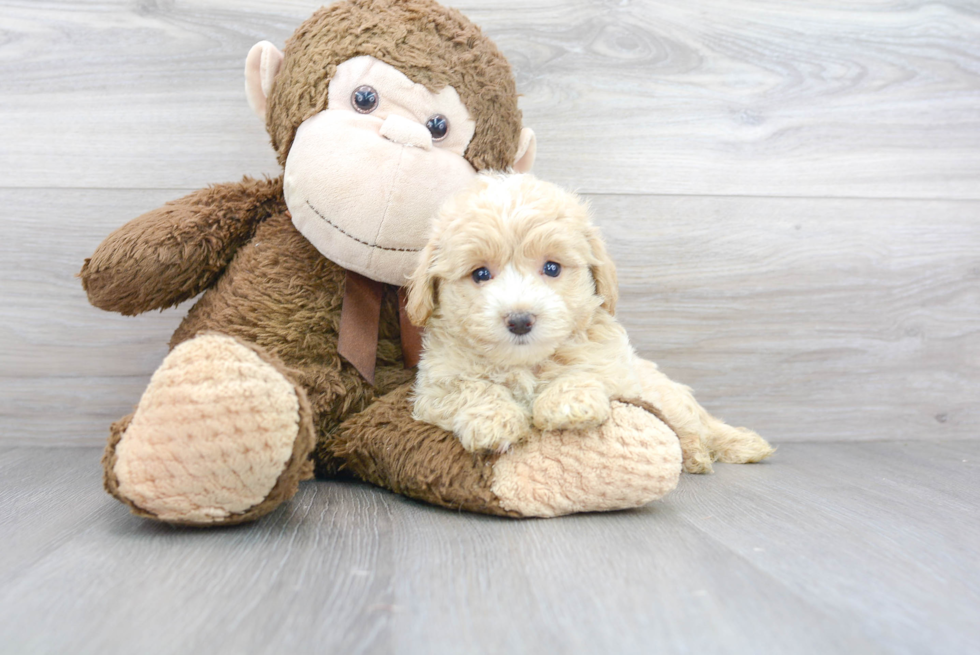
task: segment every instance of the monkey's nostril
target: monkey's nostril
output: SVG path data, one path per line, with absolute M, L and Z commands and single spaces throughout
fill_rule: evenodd
M 526 334 L 530 332 L 534 324 L 535 317 L 531 314 L 527 313 L 511 313 L 506 316 L 505 322 L 507 327 L 510 332 L 518 336 Z

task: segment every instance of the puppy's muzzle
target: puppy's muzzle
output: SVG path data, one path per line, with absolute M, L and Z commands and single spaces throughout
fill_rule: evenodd
M 505 322 L 508 329 L 511 333 L 520 336 L 528 334 L 531 331 L 535 321 L 535 316 L 529 313 L 510 313 L 505 318 Z

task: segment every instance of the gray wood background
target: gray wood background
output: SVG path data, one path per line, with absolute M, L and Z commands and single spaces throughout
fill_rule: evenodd
M 659 2 L 559 0 L 460 0 L 455 3 L 493 37 L 515 67 L 526 121 L 539 135 L 537 174 L 588 195 L 620 266 L 623 293 L 621 316 L 639 350 L 678 380 L 693 385 L 705 406 L 732 422 L 751 426 L 776 443 L 797 441 L 974 439 L 980 408 L 980 5 L 966 1 L 883 0 L 843 3 L 826 0 L 674 0 Z M 126 0 L 78 1 L 0 0 L 0 440 L 7 445 L 100 444 L 111 421 L 129 411 L 166 351 L 165 344 L 186 308 L 130 319 L 90 308 L 74 273 L 106 233 L 140 213 L 209 183 L 278 172 L 263 127 L 246 106 L 242 73 L 245 54 L 258 39 L 282 42 L 319 2 Z

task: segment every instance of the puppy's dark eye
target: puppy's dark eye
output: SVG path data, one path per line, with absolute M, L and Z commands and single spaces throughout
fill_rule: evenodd
M 437 141 L 446 137 L 449 127 L 448 119 L 444 115 L 436 114 L 428 119 L 426 125 L 433 139 Z
M 556 262 L 548 261 L 544 265 L 542 270 L 544 274 L 550 277 L 558 277 L 561 272 L 561 265 Z
M 353 108 L 360 113 L 368 114 L 378 107 L 379 99 L 377 92 L 373 87 L 367 85 L 363 85 L 354 90 L 351 97 L 351 103 Z
M 471 276 L 475 283 L 479 283 L 483 282 L 488 281 L 492 278 L 492 274 L 487 267 L 480 267 L 472 272 Z

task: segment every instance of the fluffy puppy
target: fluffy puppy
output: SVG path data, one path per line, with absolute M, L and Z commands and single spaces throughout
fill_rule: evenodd
M 449 201 L 441 210 L 433 226 L 433 234 L 410 281 L 407 308 L 411 321 L 426 328 L 414 395 L 414 418 L 453 431 L 467 450 L 504 450 L 526 438 L 534 427 L 544 430 L 597 427 L 610 416 L 610 399 L 639 399 L 642 389 L 636 371 L 636 357 L 624 330 L 614 318 L 617 290 L 616 272 L 596 227 L 591 224 L 587 208 L 575 195 L 528 175 L 483 174 L 472 187 Z
M 731 426 L 710 415 L 695 399 L 690 389 L 667 378 L 653 362 L 636 357 L 621 326 L 613 318 L 617 296 L 617 276 L 597 230 L 590 223 L 586 207 L 573 195 L 527 175 L 483 174 L 473 186 L 444 205 L 434 225 L 434 233 L 409 284 L 407 311 L 415 324 L 425 326 L 424 349 L 416 382 L 415 417 L 454 432 L 468 450 L 503 450 L 527 437 L 532 425 L 541 429 L 586 428 L 601 424 L 610 414 L 610 398 L 629 400 L 653 410 L 678 434 L 686 472 L 711 473 L 713 461 L 741 463 L 761 461 L 775 451 L 762 437 L 748 429 Z

